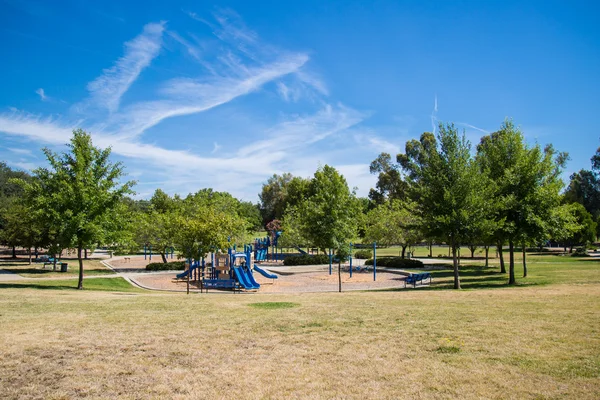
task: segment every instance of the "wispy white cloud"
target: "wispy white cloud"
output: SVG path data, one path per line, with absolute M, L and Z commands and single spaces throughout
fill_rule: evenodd
M 390 154 L 394 156 L 400 152 L 400 146 L 396 144 L 377 136 L 372 132 L 368 132 L 364 133 L 356 133 L 354 136 L 356 143 L 360 145 L 369 147 L 375 151 L 380 152 L 385 152 Z
M 475 130 L 480 132 L 486 134 L 486 135 L 490 133 L 490 131 L 480 128 L 470 124 L 461 122 L 458 122 L 454 124 L 461 126 Z
M 40 96 L 41 101 L 47 101 L 48 99 L 43 88 L 39 88 L 34 92 Z
M 8 161 L 8 164 L 19 169 L 30 171 L 38 167 L 36 164 L 30 162 L 20 161 L 15 162 L 13 161 Z
M 33 152 L 31 150 L 23 148 L 7 148 L 8 151 L 15 154 L 25 156 L 33 156 Z
M 438 112 L 438 102 L 437 95 L 436 93 L 434 100 L 434 108 L 432 112 L 430 117 L 431 119 L 432 129 L 432 133 L 435 135 L 438 122 L 437 114 Z
M 155 57 L 159 54 L 162 43 L 162 37 L 165 26 L 164 22 L 158 23 L 150 23 L 145 26 L 142 33 L 132 40 L 125 43 L 125 53 L 112 67 L 104 70 L 101 76 L 88 84 L 87 88 L 90 93 L 90 98 L 87 104 L 102 108 L 106 108 L 109 112 L 115 112 L 119 107 L 121 98 L 124 94 L 138 77 L 142 70 L 148 66 Z
M 54 118 L 50 117 L 42 117 L 20 112 L 13 112 L 0 114 L 0 131 L 11 135 L 22 136 L 45 143 L 60 145 L 68 142 L 72 134 L 72 129 L 78 127 L 78 123 L 65 123 Z
M 356 174 L 359 180 L 369 176 L 367 167 L 360 173 L 358 164 L 350 164 L 335 157 L 339 149 L 334 147 L 335 140 L 349 135 L 348 130 L 363 121 L 369 115 L 339 104 L 330 104 L 322 99 L 328 92 L 326 85 L 307 69 L 308 53 L 280 50 L 261 41 L 257 34 L 247 29 L 236 13 L 219 11 L 214 22 L 205 21 L 190 11 L 189 16 L 208 24 L 223 44 L 212 58 L 205 55 L 203 45 L 189 32 L 185 37 L 171 30 L 166 33 L 193 59 L 205 67 L 199 77 L 187 78 L 175 75 L 157 84 L 146 100 L 121 105 L 123 96 L 142 72 L 160 52 L 166 23 L 148 24 L 140 35 L 125 44 L 125 54 L 87 86 L 91 95 L 76 107 L 85 111 L 85 119 L 34 115 L 15 110 L 0 114 L 0 132 L 28 139 L 44 145 L 59 146 L 69 142 L 74 128 L 80 127 L 92 133 L 94 143 L 101 147 L 111 147 L 116 156 L 126 159 L 128 165 L 132 165 L 143 185 L 142 193 L 148 193 L 153 182 L 158 182 L 168 192 L 193 191 L 193 187 L 212 187 L 248 199 L 255 199 L 258 186 L 274 172 L 298 171 L 309 177 L 320 162 L 345 165 L 348 174 Z M 279 121 L 251 140 L 243 140 L 238 150 L 220 152 L 221 145 L 209 139 L 202 151 L 192 151 L 174 143 L 168 148 L 144 141 L 144 133 L 169 118 L 204 112 L 260 90 L 270 90 L 273 82 L 280 92 L 287 90 L 287 100 L 296 101 L 301 98 L 313 98 L 312 110 L 319 105 L 318 110 L 297 115 L 279 115 Z M 378 138 L 371 138 L 369 143 L 387 148 L 393 145 Z M 352 176 L 346 176 L 352 185 L 357 185 Z

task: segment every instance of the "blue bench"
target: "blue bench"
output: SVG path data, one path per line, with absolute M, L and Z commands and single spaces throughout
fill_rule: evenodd
M 209 288 L 218 289 L 233 289 L 234 293 L 237 291 L 241 291 L 240 285 L 236 280 L 232 279 L 203 279 L 201 282 L 201 291 L 206 288 L 206 294 Z
M 421 285 L 424 284 L 424 280 L 429 279 L 429 284 L 431 284 L 432 280 L 431 274 L 429 273 L 419 273 L 417 274 L 412 274 L 406 277 L 405 282 L 404 280 L 405 287 L 409 284 L 413 284 L 413 287 L 416 287 L 418 281 Z

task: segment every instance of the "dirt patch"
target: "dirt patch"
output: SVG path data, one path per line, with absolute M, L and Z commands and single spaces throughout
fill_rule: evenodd
M 268 279 L 255 272 L 254 277 L 261 286 L 257 293 L 302 293 L 338 291 L 338 280 L 337 271 L 330 275 L 326 272 L 313 272 L 288 275 L 280 275 L 276 280 Z M 348 272 L 343 272 L 342 277 L 342 290 L 365 290 L 389 288 L 404 287 L 404 276 L 387 272 L 377 272 L 377 281 L 373 281 L 373 273 L 354 273 L 351 279 Z M 188 283 L 184 280 L 175 280 L 176 273 L 165 273 L 163 274 L 151 274 L 132 277 L 133 280 L 146 287 L 163 290 L 186 290 Z M 191 284 L 194 290 L 198 288 L 196 284 L 193 280 Z

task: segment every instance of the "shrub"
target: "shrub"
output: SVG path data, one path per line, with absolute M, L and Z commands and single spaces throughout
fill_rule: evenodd
M 373 255 L 371 250 L 357 250 L 354 255 L 355 258 L 358 259 L 367 259 L 372 258 Z
M 146 270 L 151 271 L 180 270 L 184 270 L 185 268 L 184 261 L 172 261 L 174 262 L 160 263 L 150 263 L 146 266 Z
M 289 266 L 308 265 L 329 264 L 329 256 L 323 254 L 315 255 L 311 255 L 305 254 L 307 255 L 297 255 L 286 257 L 284 260 L 284 265 Z
M 576 248 L 574 252 L 571 255 L 571 256 L 576 257 L 584 257 L 589 256 L 585 247 L 578 247 L 580 248 Z
M 379 266 L 391 268 L 422 268 L 424 267 L 423 263 L 419 260 L 402 258 L 400 257 L 377 257 L 377 265 Z M 373 260 L 372 258 L 365 261 L 365 265 L 373 265 Z

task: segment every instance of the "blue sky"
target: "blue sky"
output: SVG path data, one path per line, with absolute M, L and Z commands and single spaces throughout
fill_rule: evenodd
M 406 141 L 432 129 L 432 121 L 456 122 L 475 146 L 483 134 L 496 130 L 505 117 L 513 117 L 530 143 L 551 144 L 572 156 L 565 175 L 590 166 L 589 159 L 600 144 L 600 130 L 595 123 L 600 109 L 600 2 L 594 1 L 382 1 L 370 2 L 332 1 L 272 2 L 117 2 L 0 0 L 0 159 L 17 168 L 29 169 L 46 164 L 40 147 L 63 151 L 73 128 L 80 127 L 92 133 L 95 145 L 112 146 L 114 159 L 124 162 L 129 177 L 138 181 L 137 197 L 149 197 L 156 188 L 184 195 L 204 187 L 225 190 L 240 198 L 255 201 L 263 182 L 274 173 L 290 172 L 305 177 L 311 176 L 319 165 L 329 164 L 338 168 L 362 196 L 376 183 L 367 166 L 382 151 L 398 153 Z

